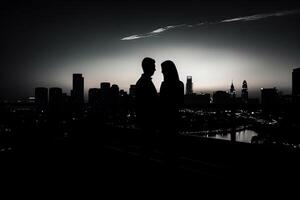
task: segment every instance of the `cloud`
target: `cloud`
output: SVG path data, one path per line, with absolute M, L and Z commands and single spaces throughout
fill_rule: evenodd
M 188 28 L 192 28 L 205 25 L 219 24 L 222 23 L 242 22 L 243 22 L 259 20 L 272 17 L 279 17 L 283 16 L 300 14 L 300 10 L 291 10 L 289 11 L 284 11 L 280 12 L 270 13 L 259 14 L 241 17 L 226 19 L 220 21 L 214 22 L 202 22 L 194 24 L 192 24 L 186 25 L 188 24 L 173 25 L 159 28 L 147 33 L 143 34 L 138 34 L 122 38 L 120 39 L 123 40 L 132 40 L 156 36 L 172 29 L 176 29 L 181 27 Z

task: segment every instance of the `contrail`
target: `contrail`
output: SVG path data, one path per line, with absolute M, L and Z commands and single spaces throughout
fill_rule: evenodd
M 226 19 L 216 22 L 201 22 L 201 23 L 186 25 L 188 24 L 172 25 L 168 26 L 159 28 L 153 31 L 147 33 L 141 34 L 132 35 L 127 37 L 121 38 L 121 40 L 132 40 L 156 36 L 170 30 L 179 28 L 183 27 L 186 28 L 192 28 L 204 25 L 218 24 L 223 23 L 241 22 L 254 21 L 272 17 L 279 17 L 283 16 L 300 14 L 300 10 L 291 10 L 289 11 L 284 11 L 272 13 L 268 13 L 252 15 L 248 16 L 234 18 Z
M 222 19 L 221 23 L 235 22 L 242 21 L 253 21 L 262 19 L 272 17 L 278 17 L 282 16 L 291 15 L 299 14 L 300 12 L 300 10 L 294 10 L 290 11 L 286 11 L 273 13 L 265 14 L 259 14 L 248 16 L 236 18 L 229 19 L 223 20 Z
M 134 35 L 122 38 L 121 40 L 132 40 L 137 39 L 150 37 L 158 35 L 166 31 L 177 28 L 186 26 L 185 24 L 181 24 L 179 25 L 173 25 L 160 28 L 157 29 L 151 32 L 143 34 Z

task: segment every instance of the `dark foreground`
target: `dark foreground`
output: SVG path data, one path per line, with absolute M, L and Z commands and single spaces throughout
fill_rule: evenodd
M 53 140 L 51 144 L 44 143 L 36 146 L 24 147 L 13 152 L 2 155 L 1 164 L 1 174 L 9 180 L 13 180 L 17 183 L 26 185 L 29 180 L 39 184 L 43 184 L 53 182 L 54 186 L 79 188 L 84 187 L 99 187 L 103 184 L 107 187 L 133 187 L 141 184 L 150 183 L 154 181 L 155 185 L 170 183 L 180 185 L 188 184 L 217 187 L 232 186 L 250 183 L 256 185 L 261 184 L 265 185 L 272 184 L 279 185 L 292 183 L 300 178 L 299 150 L 280 146 L 268 145 L 258 145 L 242 143 L 233 143 L 226 141 L 185 136 L 178 136 L 174 145 L 176 150 L 171 152 L 164 146 L 170 147 L 158 137 L 152 138 L 150 156 L 143 156 L 143 146 L 141 133 L 135 130 L 115 128 L 108 128 L 100 134 L 90 134 L 84 138 L 75 134 L 71 137 L 59 137 Z M 78 129 L 78 133 L 83 130 Z

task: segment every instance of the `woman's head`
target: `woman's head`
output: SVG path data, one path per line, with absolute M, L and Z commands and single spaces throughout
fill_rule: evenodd
M 162 72 L 164 77 L 164 81 L 178 81 L 179 79 L 178 73 L 175 65 L 172 61 L 168 60 L 166 61 L 165 61 L 161 64 Z

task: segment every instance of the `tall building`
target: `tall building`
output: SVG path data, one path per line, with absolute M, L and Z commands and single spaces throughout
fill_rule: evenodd
M 38 87 L 36 88 L 35 89 L 35 102 L 37 106 L 42 107 L 47 105 L 48 103 L 48 89 L 43 87 Z
M 71 92 L 71 96 L 72 96 L 73 103 L 78 104 L 83 104 L 84 102 L 84 77 L 83 79 L 82 74 L 73 74 L 73 88 Z
M 235 98 L 236 96 L 236 91 L 234 87 L 233 82 L 232 83 L 230 88 L 230 92 L 229 93 L 231 98 Z
M 110 89 L 110 94 L 109 98 L 111 109 L 113 115 L 116 115 L 119 105 L 119 86 L 115 84 L 113 84 Z
M 104 107 L 110 104 L 111 91 L 110 83 L 108 82 L 101 82 L 100 85 L 100 100 L 103 107 L 104 105 Z
M 192 76 L 187 76 L 186 89 L 186 95 L 190 95 L 193 94 L 193 87 Z
M 248 103 L 248 88 L 246 80 L 244 80 L 242 84 L 241 97 L 243 103 Z
M 119 86 L 115 84 L 113 84 L 110 89 L 110 98 L 112 102 L 110 103 L 115 104 L 119 103 L 118 102 L 119 92 Z
M 300 68 L 295 68 L 297 69 L 293 69 L 292 76 L 292 96 L 293 102 L 300 102 Z

